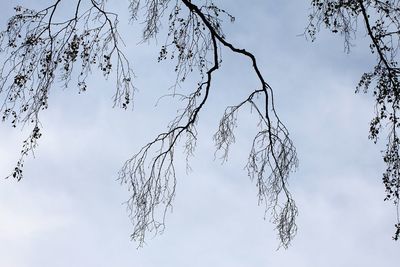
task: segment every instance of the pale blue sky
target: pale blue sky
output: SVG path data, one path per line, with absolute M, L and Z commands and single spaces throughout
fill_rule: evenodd
M 375 145 L 367 138 L 370 119 L 374 110 L 371 95 L 353 94 L 359 77 L 373 62 L 362 32 L 351 54 L 344 54 L 342 39 L 323 31 L 314 44 L 299 36 L 304 30 L 309 1 L 270 0 L 230 1 L 214 1 L 236 16 L 236 22 L 225 24 L 227 37 L 234 43 L 251 51 L 256 55 L 265 76 L 274 89 L 278 110 L 289 129 L 299 154 L 300 168 L 290 177 L 290 187 L 299 209 L 298 234 L 288 250 L 276 250 L 278 243 L 273 224 L 263 218 L 263 208 L 257 206 L 256 188 L 243 169 L 255 128 L 251 113 L 242 112 L 237 130 L 237 142 L 232 148 L 229 160 L 225 165 L 213 161 L 213 136 L 225 106 L 235 103 L 257 84 L 247 62 L 229 53 L 223 53 L 223 67 L 216 76 L 210 100 L 200 118 L 198 148 L 192 163 L 193 172 L 186 176 L 182 157 L 177 165 L 178 185 L 173 212 L 167 216 L 167 227 L 164 234 L 148 241 L 139 251 L 129 237 L 132 228 L 122 203 L 130 194 L 114 180 L 123 162 L 166 126 L 175 113 L 172 103 L 165 99 L 155 108 L 156 101 L 174 81 L 171 65 L 157 63 L 158 49 L 156 43 L 137 45 L 140 25 L 127 22 L 127 1 L 109 1 L 110 7 L 120 13 L 121 32 L 127 45 L 125 51 L 133 63 L 138 89 L 133 112 L 112 108 L 113 83 L 96 74 L 89 80 L 87 93 L 79 94 L 74 86 L 64 90 L 54 84 L 49 107 L 42 115 L 44 133 L 34 159 L 27 158 L 24 179 L 18 183 L 13 180 L 2 180 L 0 184 L 0 267 L 83 267 L 92 266 L 117 267 L 132 266 L 139 267 L 214 266 L 225 267 L 280 266 L 284 267 L 391 266 L 398 264 L 399 243 L 391 241 L 395 220 L 395 206 L 383 202 L 384 190 L 380 177 L 384 169 L 380 153 L 383 144 Z M 0 124 L 0 175 L 6 175 L 17 159 L 24 133 L 5 124 Z M 0 14 L 0 22 L 3 28 L 15 5 L 20 3 L 37 9 L 47 1 L 4 1 Z M 165 38 L 160 36 L 159 46 Z

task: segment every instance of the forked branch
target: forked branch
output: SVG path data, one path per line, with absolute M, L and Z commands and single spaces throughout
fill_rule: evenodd
M 248 58 L 259 82 L 259 88 L 250 92 L 247 98 L 237 105 L 227 107 L 214 136 L 217 153 L 222 153 L 222 159 L 226 160 L 230 146 L 235 142 L 234 129 L 237 123 L 237 113 L 245 106 L 251 106 L 259 120 L 259 131 L 253 140 L 246 166 L 250 178 L 257 182 L 259 203 L 263 202 L 278 230 L 278 235 L 282 246 L 287 247 L 295 234 L 297 209 L 288 189 L 287 179 L 298 163 L 295 149 L 286 128 L 277 115 L 274 106 L 273 91 L 264 78 L 254 55 L 246 50 L 237 48 L 225 38 L 221 27 L 223 16 L 233 22 L 235 18 L 224 10 L 219 8 L 209 0 L 199 7 L 188 0 L 130 0 L 129 8 L 132 19 L 138 19 L 140 11 L 144 9 L 144 20 L 143 41 L 148 41 L 158 34 L 164 15 L 168 14 L 168 35 L 165 45 L 161 47 L 159 61 L 169 58 L 176 61 L 176 85 L 180 85 L 193 72 L 198 72 L 199 80 L 192 93 L 179 94 L 186 107 L 170 122 L 166 131 L 161 133 L 124 164 L 119 174 L 120 181 L 127 184 L 132 193 L 126 204 L 134 226 L 132 237 L 142 246 L 148 232 L 159 233 L 164 230 L 166 214 L 172 206 L 176 188 L 175 153 L 178 144 L 183 138 L 187 165 L 195 150 L 198 135 L 196 128 L 200 114 L 209 99 L 214 74 L 222 65 L 220 50 L 226 49 L 239 56 Z M 0 49 L 6 56 L 0 71 L 0 96 L 3 101 L 0 109 L 4 120 L 10 120 L 14 127 L 19 123 L 31 125 L 33 130 L 23 145 L 20 159 L 11 176 L 18 180 L 22 178 L 23 159 L 34 150 L 41 135 L 40 112 L 47 108 L 50 89 L 58 78 L 66 88 L 72 80 L 78 63 L 77 79 L 80 93 L 87 89 L 86 80 L 93 67 L 98 67 L 107 78 L 112 70 L 116 70 L 116 91 L 113 104 L 126 108 L 131 102 L 134 89 L 132 85 L 133 75 L 128 61 L 120 49 L 121 38 L 118 33 L 118 16 L 105 10 L 106 0 L 78 0 L 70 15 L 64 12 L 67 19 L 59 19 L 61 5 L 69 1 L 56 0 L 53 5 L 39 11 L 15 7 L 16 15 L 10 19 L 7 28 L 0 36 Z M 175 90 L 172 95 L 178 96 Z
M 195 91 L 187 97 L 182 98 L 188 103 L 182 113 L 171 122 L 168 131 L 159 135 L 125 163 L 120 173 L 120 178 L 122 182 L 129 184 L 133 193 L 128 202 L 128 206 L 134 226 L 132 238 L 139 241 L 140 246 L 145 240 L 146 233 L 152 231 L 156 234 L 163 231 L 165 226 L 165 217 L 175 195 L 176 181 L 174 163 L 174 154 L 178 139 L 185 137 L 185 150 L 188 157 L 194 152 L 197 139 L 196 125 L 201 109 L 206 103 L 211 87 L 212 75 L 220 66 L 221 61 L 218 50 L 226 48 L 236 54 L 247 57 L 252 63 L 252 67 L 260 82 L 260 88 L 251 92 L 247 99 L 235 106 L 228 107 L 220 122 L 219 128 L 214 137 L 217 150 L 223 152 L 222 159 L 226 160 L 230 145 L 235 142 L 234 131 L 237 122 L 236 115 L 243 106 L 249 105 L 255 110 L 260 122 L 260 131 L 254 138 L 246 167 L 250 178 L 255 181 L 259 191 L 259 203 L 264 202 L 266 206 L 266 212 L 271 212 L 273 221 L 278 229 L 279 237 L 282 246 L 287 247 L 296 233 L 295 217 L 297 216 L 297 208 L 287 186 L 287 180 L 290 172 L 296 168 L 298 163 L 296 152 L 287 130 L 277 115 L 274 106 L 272 88 L 266 83 L 253 54 L 243 49 L 239 49 L 225 39 L 220 26 L 220 20 L 217 14 L 226 12 L 211 4 L 200 7 L 187 0 L 178 1 L 170 16 L 171 24 L 169 35 L 174 37 L 172 42 L 163 46 L 160 55 L 162 60 L 167 57 L 169 46 L 175 46 L 178 52 L 177 72 L 183 82 L 188 73 L 187 69 L 199 68 L 200 73 L 206 73 L 205 80 L 200 81 Z M 187 9 L 186 17 L 178 17 L 183 8 L 178 2 L 182 3 Z M 192 42 L 188 42 L 187 36 L 193 36 L 190 40 L 200 41 L 193 50 Z M 212 52 L 212 59 L 208 61 L 207 52 Z M 264 100 L 258 105 L 254 98 Z M 207 66 L 211 60 L 212 66 Z M 194 24 L 194 28 L 187 27 Z M 185 32 L 182 38 L 181 32 Z M 177 28 L 175 22 L 179 23 Z M 228 15 L 232 21 L 232 16 Z

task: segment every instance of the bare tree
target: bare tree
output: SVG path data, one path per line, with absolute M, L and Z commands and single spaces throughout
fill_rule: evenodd
M 178 143 L 183 142 L 188 163 L 195 150 L 197 139 L 196 127 L 200 114 L 208 99 L 214 75 L 222 66 L 221 50 L 228 50 L 237 55 L 249 59 L 260 85 L 238 104 L 226 107 L 214 137 L 217 152 L 221 155 L 223 161 L 227 159 L 230 146 L 235 142 L 234 129 L 237 125 L 237 115 L 246 106 L 250 106 L 259 120 L 259 130 L 253 140 L 246 166 L 249 177 L 257 182 L 259 203 L 264 203 L 266 213 L 270 213 L 277 229 L 281 245 L 286 248 L 296 233 L 297 208 L 288 189 L 287 180 L 289 175 L 297 166 L 298 162 L 295 149 L 287 129 L 275 111 L 273 91 L 264 78 L 254 55 L 245 49 L 238 48 L 225 37 L 222 28 L 223 18 L 234 21 L 234 17 L 214 4 L 211 0 L 203 1 L 198 5 L 189 0 L 129 0 L 129 8 L 132 20 L 144 17 L 143 42 L 158 36 L 160 25 L 168 24 L 167 40 L 160 50 L 159 60 L 172 59 L 176 62 L 176 85 L 182 84 L 192 72 L 197 72 L 200 78 L 191 91 L 184 95 L 172 94 L 185 102 L 185 107 L 170 123 L 166 131 L 161 133 L 125 162 L 119 173 L 119 181 L 127 185 L 132 194 L 126 205 L 134 226 L 132 236 L 141 246 L 145 241 L 148 232 L 162 233 L 165 226 L 165 217 L 173 202 L 176 187 L 175 162 L 175 151 Z M 6 30 L 1 33 L 0 48 L 4 58 L 0 75 L 0 94 L 3 102 L 1 108 L 3 121 L 10 120 L 14 128 L 18 124 L 29 124 L 33 130 L 24 142 L 20 158 L 10 177 L 20 180 L 23 176 L 22 169 L 24 160 L 29 153 L 33 152 L 41 135 L 40 112 L 48 107 L 48 96 L 55 80 L 60 79 L 67 87 L 74 76 L 74 69 L 78 68 L 77 82 L 81 92 L 86 90 L 86 79 L 93 68 L 99 68 L 107 78 L 113 69 L 117 79 L 114 105 L 126 108 L 132 101 L 134 91 L 132 70 L 121 49 L 122 40 L 118 32 L 118 15 L 106 10 L 106 0 L 77 0 L 72 14 L 66 19 L 59 19 L 59 9 L 64 0 L 54 0 L 53 4 L 39 11 L 16 7 L 14 16 L 9 20 Z
M 383 175 L 383 182 L 386 194 L 385 200 L 392 200 L 396 206 L 397 218 L 393 239 L 398 240 L 400 236 L 400 214 L 399 210 L 400 192 L 400 141 L 398 131 L 400 124 L 400 85 L 399 81 L 400 69 L 398 65 L 399 61 L 400 35 L 400 0 L 387 0 L 383 1 L 377 0 L 311 0 L 313 9 L 310 15 L 310 23 L 306 32 L 313 40 L 322 25 L 334 32 L 338 33 L 344 37 L 345 50 L 349 53 L 352 46 L 352 41 L 356 37 L 357 27 L 361 24 L 370 41 L 370 51 L 376 58 L 376 63 L 372 70 L 364 73 L 358 83 L 356 92 L 368 92 L 371 88 L 375 101 L 375 114 L 370 123 L 369 138 L 377 143 L 379 135 L 386 135 L 386 149 L 383 154 L 383 159 L 387 166 L 386 170 Z

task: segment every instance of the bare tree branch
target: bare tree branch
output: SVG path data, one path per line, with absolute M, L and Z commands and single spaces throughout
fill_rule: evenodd
M 249 58 L 260 87 L 253 91 L 239 104 L 227 107 L 220 121 L 218 129 L 214 136 L 216 155 L 221 153 L 223 162 L 227 159 L 230 146 L 235 142 L 234 129 L 237 125 L 237 114 L 245 106 L 250 106 L 259 120 L 259 130 L 253 140 L 246 166 L 249 177 L 257 182 L 259 203 L 265 203 L 265 213 L 270 213 L 278 231 L 278 235 L 281 245 L 287 248 L 296 233 L 297 208 L 289 191 L 287 179 L 298 164 L 296 152 L 286 128 L 276 113 L 272 89 L 267 83 L 256 60 L 255 55 L 244 49 L 238 48 L 226 39 L 222 29 L 223 17 L 234 22 L 234 17 L 208 0 L 199 6 L 188 0 L 129 0 L 129 9 L 132 21 L 144 17 L 143 42 L 149 41 L 158 35 L 161 25 L 168 24 L 167 42 L 161 48 L 158 60 L 175 59 L 176 82 L 174 87 L 179 86 L 194 72 L 198 74 L 199 80 L 191 93 L 179 95 L 186 107 L 170 123 L 166 131 L 159 134 L 125 162 L 119 174 L 119 180 L 128 186 L 131 196 L 127 202 L 127 209 L 134 225 L 132 237 L 140 246 L 144 244 L 148 233 L 158 234 L 164 231 L 166 215 L 171 208 L 176 189 L 175 154 L 177 145 L 183 138 L 187 167 L 195 150 L 198 136 L 196 128 L 201 112 L 209 99 L 214 74 L 222 67 L 221 50 L 225 49 L 239 56 Z M 132 85 L 133 74 L 128 61 L 119 46 L 121 39 L 118 33 L 118 16 L 105 8 L 106 0 L 77 0 L 76 6 L 68 19 L 59 19 L 60 6 L 66 1 L 55 0 L 54 4 L 40 11 L 16 7 L 16 14 L 9 21 L 7 29 L 0 35 L 0 49 L 6 56 L 0 71 L 0 95 L 4 101 L 0 110 L 3 114 L 3 120 L 11 120 L 14 127 L 19 123 L 33 125 L 32 133 L 24 143 L 20 160 L 11 176 L 18 180 L 22 179 L 22 167 L 26 155 L 33 151 L 41 134 L 40 111 L 48 107 L 47 101 L 51 87 L 58 78 L 66 88 L 75 75 L 76 63 L 80 63 L 77 79 L 80 92 L 87 90 L 86 79 L 96 65 L 107 78 L 112 70 L 116 70 L 116 91 L 113 104 L 126 108 L 131 102 L 134 89 Z M 173 96 L 179 96 L 174 89 Z
M 198 67 L 201 73 L 205 73 L 205 81 L 200 81 L 195 91 L 187 97 L 182 98 L 187 101 L 186 109 L 176 118 L 171 123 L 167 131 L 159 135 L 125 163 L 120 173 L 121 181 L 128 184 L 133 192 L 132 198 L 128 202 L 128 207 L 135 226 L 132 238 L 138 240 L 140 245 L 144 242 L 147 231 L 163 232 L 165 224 L 165 217 L 175 195 L 175 188 L 176 182 L 174 162 L 174 155 L 176 144 L 180 137 L 186 136 L 185 149 L 188 157 L 193 153 L 197 138 L 196 125 L 200 111 L 206 103 L 211 87 L 212 75 L 220 66 L 221 60 L 218 51 L 222 46 L 241 56 L 245 56 L 251 60 L 253 68 L 260 82 L 260 89 L 255 90 L 242 102 L 236 106 L 228 107 L 220 122 L 219 128 L 214 137 L 217 150 L 223 150 L 223 159 L 227 159 L 229 147 L 235 140 L 233 130 L 236 126 L 236 114 L 245 103 L 255 109 L 260 120 L 260 132 L 255 136 L 246 167 L 250 178 L 257 181 L 256 184 L 259 189 L 259 202 L 265 202 L 266 210 L 271 212 L 273 221 L 277 226 L 280 241 L 282 246 L 287 247 L 292 239 L 296 232 L 295 218 L 297 214 L 297 208 L 287 187 L 287 179 L 289 174 L 298 164 L 296 152 L 287 130 L 278 117 L 274 107 L 272 90 L 263 77 L 253 54 L 243 49 L 239 49 L 226 40 L 220 27 L 221 22 L 217 14 L 226 12 L 211 4 L 198 7 L 190 1 L 182 0 L 182 4 L 187 7 L 186 17 L 178 17 L 183 8 L 177 1 L 170 16 L 170 30 L 168 35 L 173 37 L 172 43 L 168 43 L 161 48 L 160 60 L 167 58 L 168 46 L 174 46 L 178 52 L 176 71 L 182 82 L 194 67 Z M 264 97 L 264 104 L 260 106 L 253 101 L 254 97 Z M 207 56 L 208 51 L 212 52 L 212 66 L 208 67 L 209 60 Z M 148 158 L 153 148 L 155 156 Z M 148 22 L 154 24 L 154 18 Z M 151 166 L 148 171 L 145 166 Z M 233 16 L 227 15 L 232 20 Z M 155 27 L 150 27 L 156 32 Z

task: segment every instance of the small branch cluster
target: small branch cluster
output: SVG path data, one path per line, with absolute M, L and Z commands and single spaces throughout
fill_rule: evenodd
M 97 66 L 107 78 L 112 69 L 116 69 L 117 82 L 114 98 L 114 105 L 120 105 L 125 108 L 131 101 L 133 95 L 132 74 L 129 63 L 119 47 L 120 38 L 117 29 L 117 15 L 104 10 L 104 1 L 89 1 L 89 6 L 84 9 L 82 0 L 78 1 L 69 19 L 59 20 L 58 15 L 60 11 L 61 0 L 56 0 L 53 5 L 39 11 L 31 10 L 18 6 L 14 9 L 16 13 L 8 22 L 6 30 L 0 33 L 0 52 L 4 54 L 0 70 L 0 96 L 2 100 L 0 108 L 3 121 L 10 120 L 14 128 L 19 123 L 33 125 L 30 135 L 24 142 L 20 158 L 11 176 L 19 180 L 22 178 L 22 170 L 24 159 L 36 147 L 40 134 L 40 112 L 48 107 L 48 99 L 51 87 L 55 81 L 61 81 L 66 88 L 75 74 L 74 69 L 78 68 L 77 83 L 81 93 L 87 89 L 86 80 L 92 70 L 92 66 Z
M 249 105 L 255 112 L 259 119 L 259 125 L 260 130 L 256 135 L 253 140 L 246 167 L 249 176 L 252 180 L 256 180 L 256 184 L 258 191 L 259 204 L 264 203 L 266 207 L 265 212 L 270 211 L 273 221 L 277 228 L 281 245 L 287 248 L 296 233 L 297 229 L 295 219 L 298 213 L 295 203 L 287 186 L 287 182 L 290 172 L 298 167 L 298 162 L 296 151 L 285 127 L 276 116 L 276 125 L 272 124 L 268 114 L 264 114 L 254 100 L 266 93 L 264 90 L 255 90 L 247 99 L 235 106 L 231 106 L 227 108 L 220 122 L 218 131 L 214 136 L 217 152 L 222 152 L 221 160 L 227 161 L 229 148 L 235 141 L 234 130 L 237 126 L 237 113 L 245 104 Z M 264 88 L 269 88 L 266 83 Z

